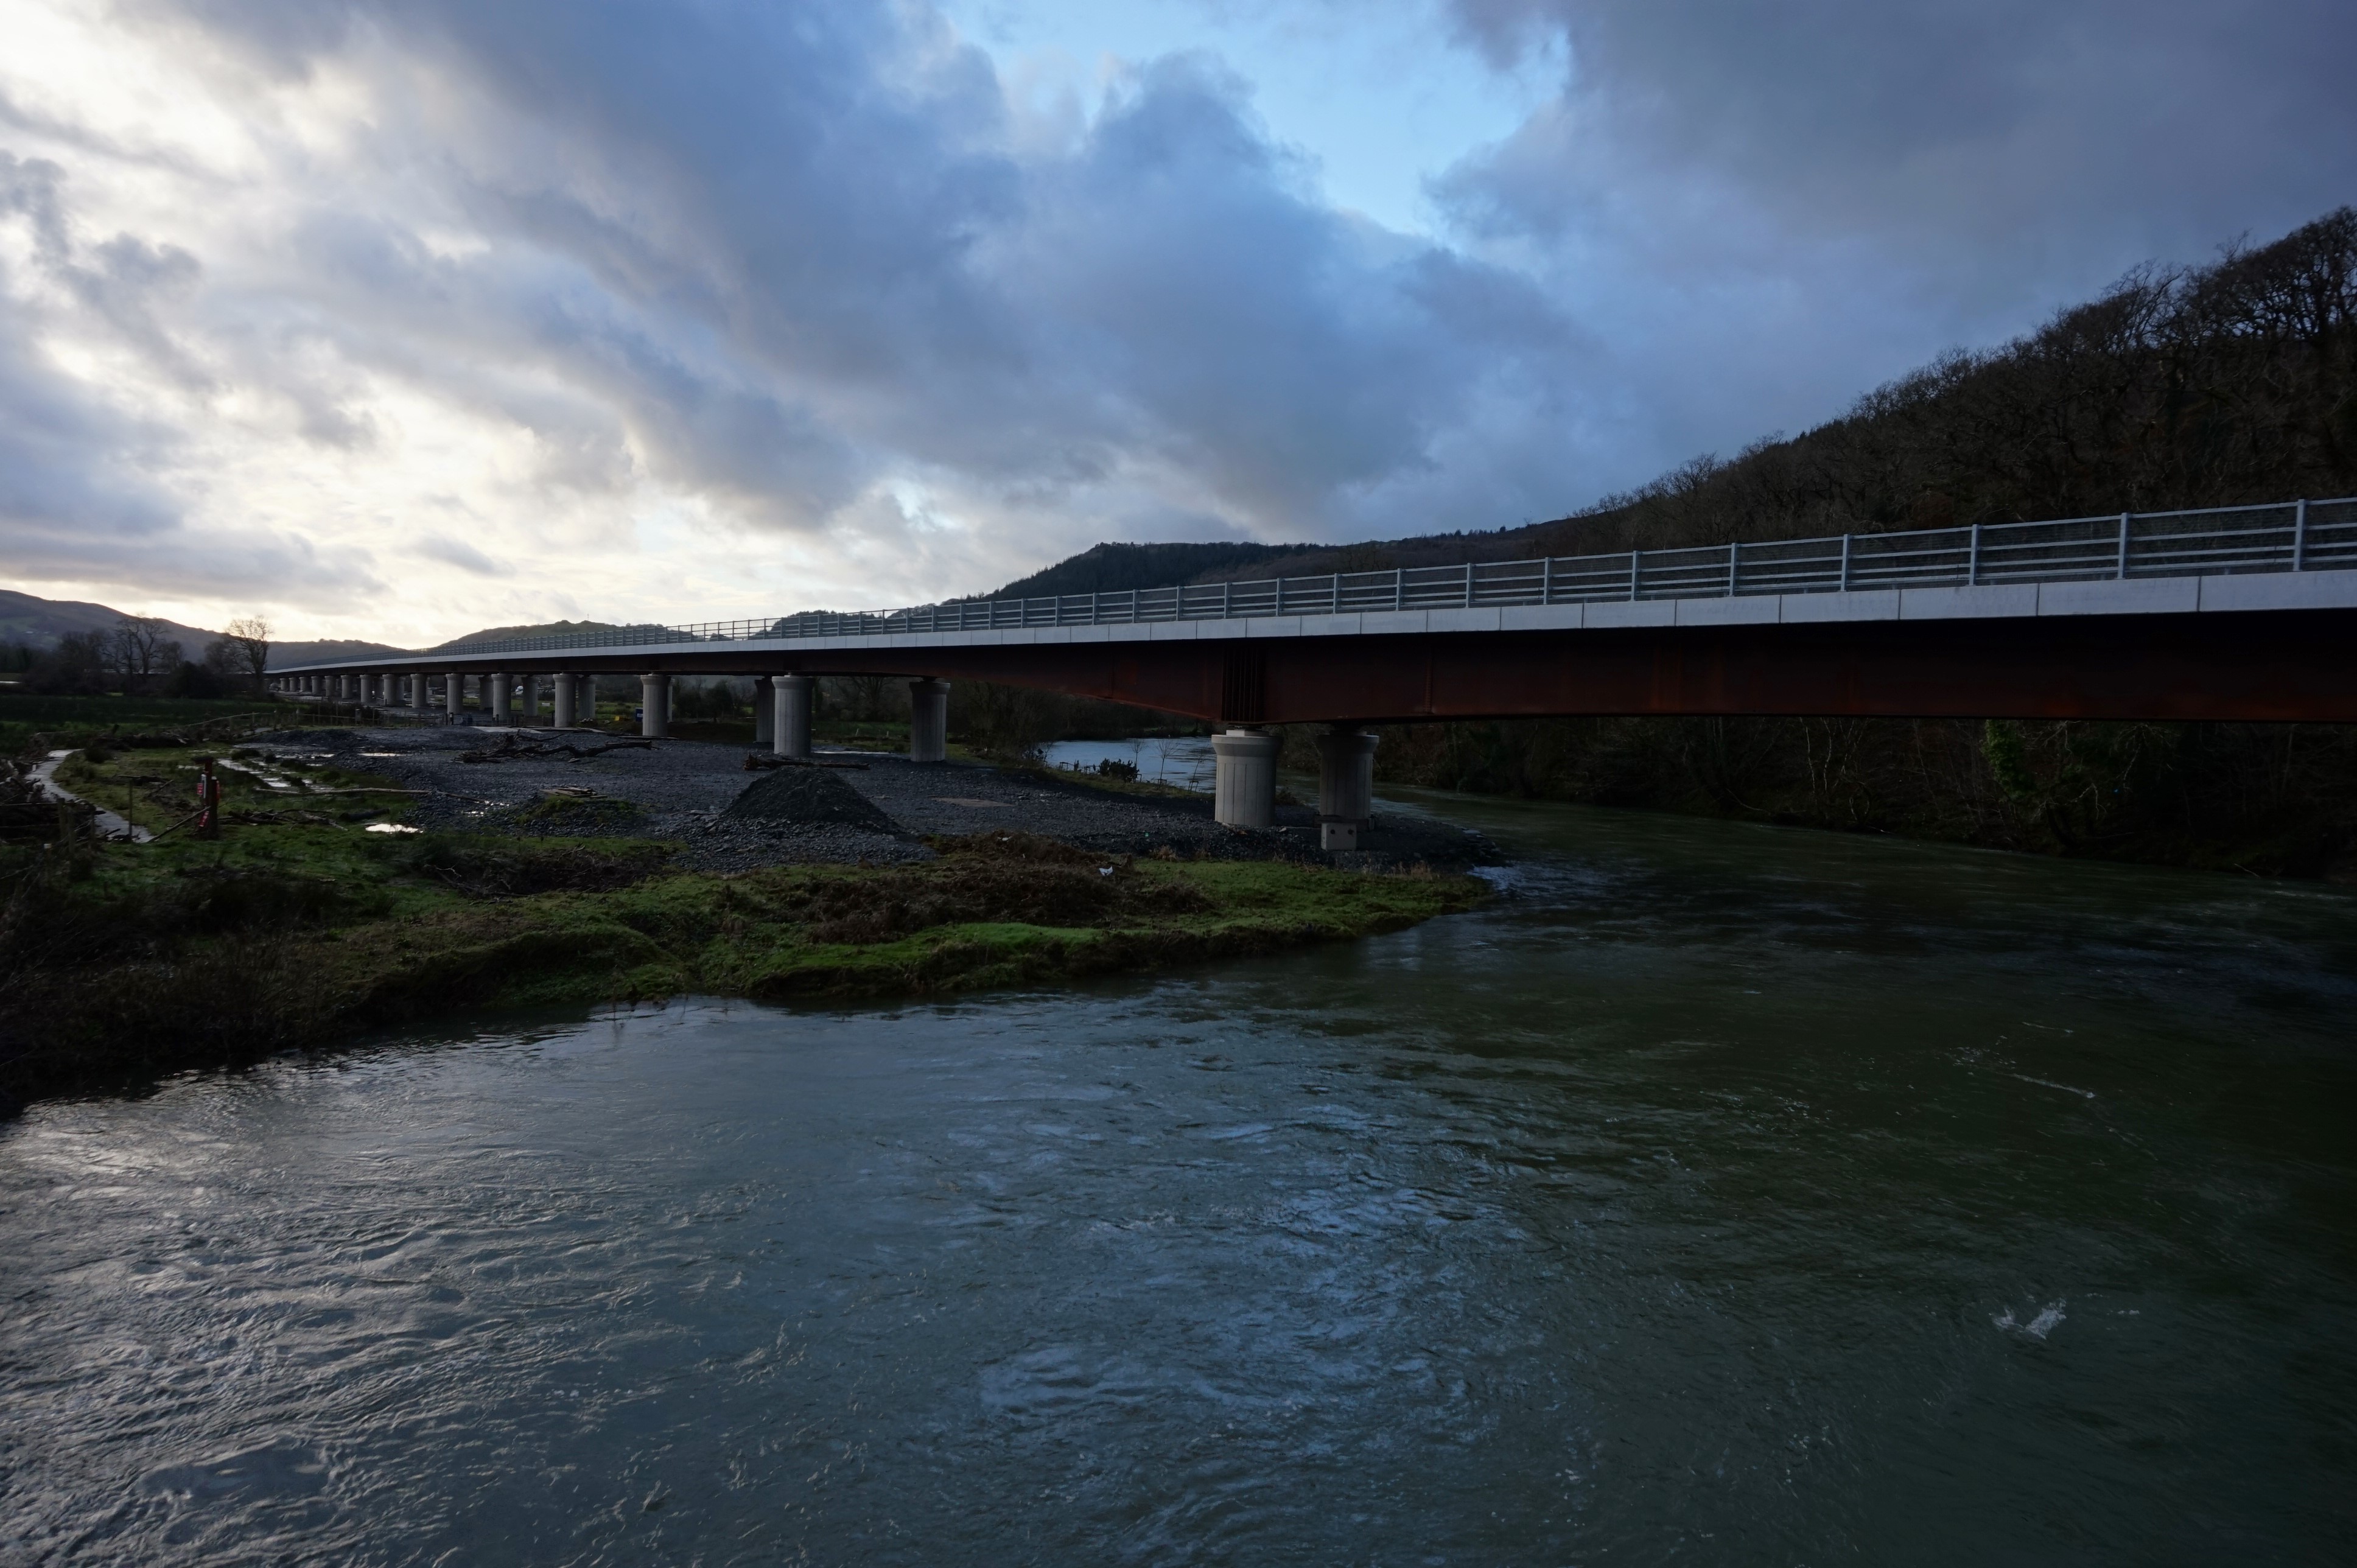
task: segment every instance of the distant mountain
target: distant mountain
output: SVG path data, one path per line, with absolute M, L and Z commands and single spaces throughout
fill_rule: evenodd
M 91 631 L 113 631 L 125 614 L 103 605 L 76 601 L 54 601 L 14 591 L 0 590 L 0 643 L 22 643 L 41 650 L 53 647 L 63 636 Z M 186 657 L 200 659 L 206 645 L 220 634 L 167 621 L 167 635 L 180 640 Z
M 404 651 L 387 645 L 355 639 L 326 639 L 304 642 L 274 643 L 270 652 L 270 663 L 275 669 L 311 663 L 360 659 L 380 654 L 396 654 Z
M 629 628 L 615 623 L 578 620 L 489 628 L 470 632 L 440 644 L 426 651 L 454 650 L 488 641 L 499 641 L 594 632 L 608 632 Z
M 1483 532 L 1437 534 L 1338 545 L 1237 543 L 1102 543 L 1006 586 L 989 597 L 1009 598 L 1125 591 L 1178 585 L 1463 564 L 1467 563 L 1529 558 L 1562 549 L 1561 535 L 1576 521 L 1567 519 Z
M 1089 593 L 1117 593 L 1200 580 L 1214 573 L 1238 573 L 1309 547 L 1222 542 L 1214 542 L 1125 543 L 1104 542 L 1007 585 L 987 598 L 1040 597 Z

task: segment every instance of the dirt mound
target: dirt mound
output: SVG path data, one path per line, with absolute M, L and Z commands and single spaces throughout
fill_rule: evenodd
M 826 824 L 856 828 L 898 836 L 905 830 L 834 772 L 817 768 L 789 768 L 770 773 L 748 785 L 726 810 L 723 815 L 757 821 Z

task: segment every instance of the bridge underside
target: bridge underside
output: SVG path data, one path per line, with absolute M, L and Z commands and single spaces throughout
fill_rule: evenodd
M 867 645 L 782 652 L 660 648 L 502 659 L 510 669 L 726 673 L 886 674 L 1008 683 L 1120 702 L 1217 721 L 1243 724 L 1587 715 L 1794 715 L 2357 722 L 2357 610 L 2235 615 L 2152 615 L 1383 636 L 1252 638 L 888 648 Z

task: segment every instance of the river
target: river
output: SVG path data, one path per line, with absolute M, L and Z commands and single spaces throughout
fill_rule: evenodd
M 507 1017 L 112 1098 L 40 1104 L 0 1132 L 0 1560 L 12 1563 L 2347 1563 L 2357 1552 L 2357 899 L 2349 890 L 2130 869 L 1630 813 L 1437 801 L 1524 856 L 1485 909 L 1374 940 L 1085 990 L 844 1011 L 695 1004 L 608 1015 Z

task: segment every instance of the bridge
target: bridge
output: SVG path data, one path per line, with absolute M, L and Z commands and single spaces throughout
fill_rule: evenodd
M 574 725 L 579 681 L 600 674 L 638 674 L 645 735 L 665 735 L 674 675 L 753 676 L 758 735 L 784 757 L 808 756 L 812 681 L 830 674 L 903 675 L 912 682 L 911 757 L 943 757 L 949 681 L 975 680 L 1041 688 L 1191 715 L 1217 725 L 1219 820 L 1249 827 L 1269 821 L 1276 743 L 1261 725 L 1323 722 L 1320 810 L 1329 844 L 1347 845 L 1370 809 L 1374 723 L 1454 718 L 1637 714 L 1977 717 L 2353 722 L 2357 710 L 2357 497 L 1300 577 L 1039 598 L 970 601 L 863 614 L 823 613 L 478 643 L 273 671 L 279 690 L 335 700 L 464 714 L 471 695 L 492 724 L 538 718 L 544 679 L 557 726 Z

